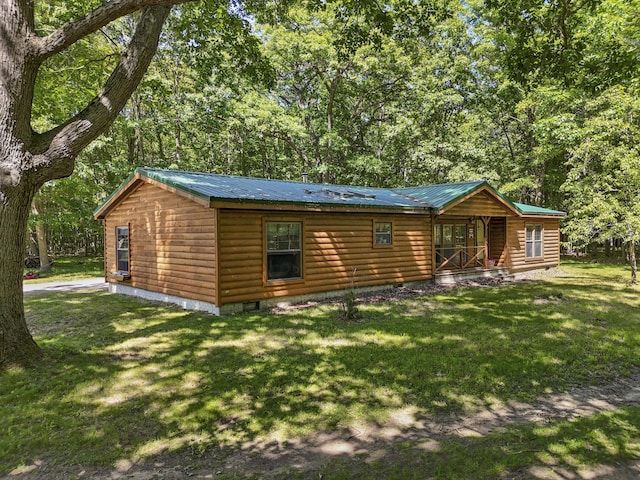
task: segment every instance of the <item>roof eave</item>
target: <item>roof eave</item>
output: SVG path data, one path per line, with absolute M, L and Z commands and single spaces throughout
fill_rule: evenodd
M 564 218 L 568 215 L 567 214 L 563 212 L 559 212 L 561 213 L 530 213 L 524 214 L 523 212 L 520 216 L 523 218 L 549 218 L 560 219 Z
M 374 204 L 370 205 L 364 204 L 358 204 L 322 202 L 313 202 L 293 201 L 279 200 L 257 199 L 235 199 L 223 197 L 210 197 L 210 206 L 214 206 L 220 203 L 228 205 L 247 205 L 284 206 L 299 207 L 313 209 L 329 208 L 336 209 L 361 210 L 381 210 L 396 211 L 415 212 L 422 213 L 431 211 L 432 209 L 428 207 L 419 206 L 387 205 Z

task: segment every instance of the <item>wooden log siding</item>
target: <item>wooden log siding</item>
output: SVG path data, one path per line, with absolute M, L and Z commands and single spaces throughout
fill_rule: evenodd
M 481 216 L 502 217 L 516 215 L 506 208 L 507 207 L 500 203 L 487 192 L 480 192 L 465 200 L 458 204 L 446 209 L 446 216 Z
M 116 281 L 109 278 L 108 272 L 116 270 L 115 253 L 115 227 L 130 225 L 130 269 L 131 277 L 125 284 L 134 287 L 212 303 L 216 303 L 216 210 L 206 208 L 190 200 L 150 184 L 142 184 L 105 217 L 105 262 L 108 281 Z
M 292 296 L 348 288 L 354 278 L 355 287 L 361 287 L 432 279 L 431 264 L 431 218 L 425 215 L 373 215 L 362 213 L 317 213 L 313 212 L 295 213 L 251 211 L 220 209 L 219 218 L 220 304 L 252 301 L 283 296 Z M 267 282 L 264 277 L 265 251 L 263 227 L 265 221 L 300 221 L 303 225 L 303 279 Z M 393 244 L 389 246 L 373 246 L 374 221 L 393 223 Z
M 507 232 L 508 260 L 510 269 L 514 272 L 540 268 L 554 267 L 558 265 L 560 261 L 560 241 L 559 220 L 554 218 L 550 219 L 540 218 L 509 218 L 507 221 Z M 525 229 L 528 224 L 537 225 L 542 225 L 543 231 L 543 256 L 540 258 L 526 258 L 526 252 Z

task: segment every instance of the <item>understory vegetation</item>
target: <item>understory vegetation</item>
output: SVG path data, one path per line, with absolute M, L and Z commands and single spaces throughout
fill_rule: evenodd
M 234 316 L 213 317 L 99 291 L 28 295 L 25 299 L 29 327 L 46 354 L 45 362 L 31 370 L 14 369 L 0 375 L 0 473 L 17 479 L 61 475 L 69 478 L 141 463 L 188 465 L 195 471 L 208 469 L 219 478 L 262 478 L 267 474 L 237 460 L 239 454 L 254 460 L 270 456 L 306 439 L 334 435 L 345 439 L 359 431 L 393 425 L 399 432 L 357 452 L 326 452 L 321 463 L 306 467 L 288 465 L 269 475 L 276 478 L 499 478 L 541 465 L 571 472 L 600 465 L 612 465 L 640 458 L 640 405 L 576 418 L 554 418 L 542 424 L 517 424 L 482 435 L 445 437 L 428 443 L 403 434 L 418 429 L 420 422 L 471 413 L 515 401 L 534 402 L 543 395 L 610 383 L 633 373 L 640 365 L 640 289 L 627 283 L 628 273 L 620 266 L 572 262 L 563 266 L 558 276 L 497 286 L 459 288 L 390 303 L 358 304 L 360 319 L 349 322 L 340 321 L 340 305 L 329 304 L 282 313 L 254 312 Z

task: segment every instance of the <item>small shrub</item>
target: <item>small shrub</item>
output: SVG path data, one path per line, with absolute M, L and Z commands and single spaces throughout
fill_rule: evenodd
M 359 310 L 356 298 L 355 290 L 351 288 L 343 295 L 341 304 L 340 317 L 343 320 L 348 321 L 352 321 L 361 318 L 362 314 Z
M 349 289 L 345 293 L 342 298 L 340 314 L 340 319 L 347 321 L 353 321 L 359 319 L 362 315 L 358 307 L 356 296 L 355 287 L 355 283 L 356 269 L 354 269 L 352 276 L 351 285 Z

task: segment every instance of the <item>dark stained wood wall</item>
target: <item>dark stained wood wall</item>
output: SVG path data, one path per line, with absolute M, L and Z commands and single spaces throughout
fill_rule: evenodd
M 216 304 L 216 210 L 204 207 L 188 199 L 153 185 L 144 183 L 129 195 L 105 217 L 105 263 L 108 281 L 116 281 L 109 278 L 109 272 L 116 270 L 116 227 L 129 225 L 130 230 L 130 279 L 123 283 L 129 286 Z
M 488 231 L 489 235 L 488 241 L 489 249 L 489 258 L 494 259 L 497 266 L 505 266 L 507 259 L 507 253 L 505 249 L 506 235 L 506 218 L 494 218 L 496 217 L 490 219 Z
M 220 304 L 252 301 L 283 296 L 299 295 L 348 288 L 353 280 L 355 287 L 362 287 L 432 279 L 431 218 L 425 215 L 382 215 L 358 213 L 274 212 L 221 209 L 219 213 Z M 267 282 L 264 276 L 265 262 L 265 251 L 263 227 L 265 221 L 301 221 L 303 225 L 303 278 L 299 280 L 275 281 Z M 393 222 L 393 246 L 374 246 L 373 237 L 374 221 Z

